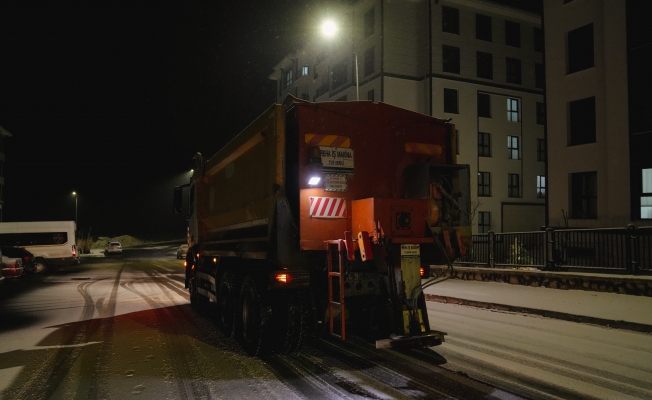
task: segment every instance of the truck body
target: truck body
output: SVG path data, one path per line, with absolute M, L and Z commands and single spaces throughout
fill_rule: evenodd
M 379 348 L 401 343 L 435 345 L 443 342 L 443 333 L 431 330 L 421 289 L 421 278 L 428 265 L 448 263 L 467 248 L 470 239 L 468 166 L 455 164 L 455 127 L 448 122 L 382 103 L 364 102 L 313 103 L 289 97 L 284 105 L 275 104 L 207 161 L 199 153 L 195 156 L 196 168 L 189 184 L 174 188 L 174 211 L 188 217 L 188 251 L 186 259 L 186 280 L 194 307 L 203 307 L 212 301 L 223 333 L 236 338 L 252 356 L 269 351 L 295 351 L 309 329 L 328 332 L 345 340 L 347 331 L 377 340 Z
M 74 221 L 35 221 L 33 222 L 6 222 L 0 223 L 0 243 L 4 246 L 12 246 L 24 248 L 31 252 L 34 256 L 38 271 L 44 270 L 49 266 L 63 267 L 78 264 L 79 260 L 76 245 L 76 225 Z

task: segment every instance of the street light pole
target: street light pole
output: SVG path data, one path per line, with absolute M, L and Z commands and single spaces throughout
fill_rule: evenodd
M 75 225 L 77 225 L 77 194 L 74 190 L 72 193 L 72 194 L 75 198 Z

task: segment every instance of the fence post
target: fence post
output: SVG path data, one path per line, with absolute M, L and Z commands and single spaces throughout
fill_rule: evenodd
M 491 268 L 495 268 L 495 261 L 494 257 L 495 251 L 495 234 L 493 231 L 489 231 L 488 234 L 488 241 L 489 239 L 488 248 L 488 266 Z
M 638 245 L 638 235 L 636 231 L 636 227 L 632 224 L 627 225 L 627 241 L 626 245 L 627 253 L 628 268 L 631 275 L 637 275 L 639 271 L 639 265 L 638 256 L 639 252 Z
M 546 228 L 546 252 L 545 261 L 546 269 L 551 270 L 555 270 L 555 261 L 554 250 L 556 245 L 555 241 L 554 228 Z

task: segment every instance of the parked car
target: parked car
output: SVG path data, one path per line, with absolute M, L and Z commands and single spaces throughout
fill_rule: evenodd
M 17 278 L 22 276 L 25 271 L 20 258 L 7 257 L 3 255 L 1 257 L 1 261 L 0 263 L 2 267 L 2 276 L 8 278 Z
M 122 246 L 120 242 L 109 242 L 106 246 L 104 252 L 105 255 L 107 256 L 111 254 L 122 254 Z
M 43 269 L 41 263 L 37 263 L 33 254 L 29 251 L 24 248 L 11 246 L 2 246 L 1 251 L 2 255 L 11 258 L 20 258 L 25 272 L 31 273 L 38 272 L 42 272 Z
M 186 256 L 188 249 L 188 245 L 186 244 L 182 244 L 178 249 L 176 255 L 178 260 L 179 259 L 184 259 Z

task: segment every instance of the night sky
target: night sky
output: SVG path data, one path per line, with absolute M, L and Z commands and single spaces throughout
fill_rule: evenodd
M 275 64 L 313 33 L 323 16 L 343 2 L 322 0 L 210 1 L 50 2 L 4 1 L 0 5 L 0 125 L 14 135 L 5 141 L 3 221 L 75 220 L 75 201 L 71 191 L 78 192 L 78 229 L 95 237 L 128 234 L 144 238 L 179 238 L 185 235 L 186 222 L 171 213 L 172 187 L 188 181 L 193 156 L 197 150 L 210 157 L 275 101 L 275 83 L 268 78 Z M 502 0 L 513 4 L 519 0 Z

